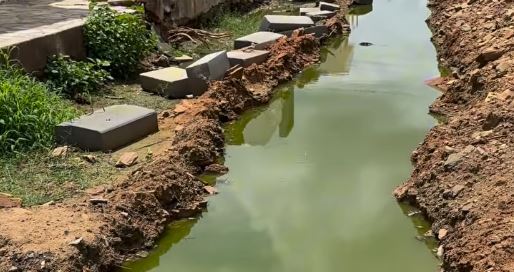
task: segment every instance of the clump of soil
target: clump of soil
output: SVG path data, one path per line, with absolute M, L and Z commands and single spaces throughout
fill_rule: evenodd
M 196 215 L 206 208 L 207 203 L 204 197 L 211 191 L 195 175 L 214 169 L 225 171 L 224 167 L 216 166 L 217 159 L 223 156 L 224 146 L 223 123 L 235 119 L 244 111 L 252 107 L 269 102 L 277 85 L 290 79 L 306 67 L 319 61 L 320 41 L 310 35 L 302 35 L 298 30 L 291 38 L 283 38 L 271 47 L 269 61 L 260 65 L 254 65 L 244 69 L 242 77 L 236 77 L 210 83 L 209 90 L 197 99 L 184 100 L 172 110 L 161 114 L 160 121 L 168 124 L 163 128 L 174 130 L 173 144 L 151 162 L 140 166 L 125 179 L 106 190 L 97 190 L 89 196 L 68 200 L 62 203 L 45 205 L 28 209 L 17 208 L 0 210 L 0 272 L 9 271 L 113 271 L 128 258 L 133 258 L 153 248 L 159 236 L 171 221 Z M 345 24 L 344 17 L 339 15 L 339 21 L 331 20 L 332 34 L 341 34 Z M 342 9 L 342 15 L 347 11 Z
M 514 1 L 468 0 L 431 0 L 429 5 L 433 12 L 428 22 L 434 34 L 433 38 L 441 64 L 450 70 L 451 76 L 430 82 L 444 93 L 430 108 L 432 113 L 444 116 L 446 121 L 431 130 L 424 141 L 411 156 L 415 168 L 410 179 L 395 191 L 395 196 L 400 200 L 410 202 L 421 208 L 433 223 L 432 232 L 439 234 L 440 246 L 438 252 L 443 262 L 443 271 L 514 271 L 514 240 L 513 236 L 514 216 L 514 114 L 514 42 Z

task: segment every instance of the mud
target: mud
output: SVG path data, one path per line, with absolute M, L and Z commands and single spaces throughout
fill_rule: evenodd
M 163 112 L 159 117 L 161 128 L 174 130 L 175 135 L 170 148 L 151 162 L 140 166 L 125 179 L 96 195 L 79 197 L 55 204 L 51 203 L 37 207 L 0 209 L 0 271 L 114 271 L 126 260 L 145 256 L 154 246 L 167 224 L 177 219 L 196 215 L 206 208 L 206 191 L 203 183 L 195 176 L 207 170 L 227 171 L 217 163 L 224 151 L 223 123 L 235 119 L 244 111 L 252 107 L 269 102 L 277 85 L 288 80 L 308 66 L 319 61 L 320 41 L 309 35 L 302 35 L 300 30 L 290 38 L 280 40 L 272 46 L 269 60 L 265 63 L 245 68 L 241 78 L 234 77 L 211 83 L 207 92 L 197 99 L 183 100 L 175 109 Z M 344 16 L 347 10 L 343 9 L 338 17 L 327 22 L 336 35 L 348 29 Z
M 409 180 L 395 191 L 395 196 L 402 201 L 407 201 L 421 208 L 433 223 L 432 231 L 440 240 L 438 255 L 442 258 L 442 271 L 514 271 L 514 154 L 514 114 L 513 109 L 514 85 L 514 39 L 514 2 L 509 0 L 478 0 L 472 1 L 432 0 L 429 5 L 432 11 L 428 23 L 434 34 L 433 39 L 441 64 L 450 71 L 450 76 L 429 82 L 443 92 L 440 98 L 431 106 L 430 112 L 443 117 L 444 122 L 433 128 L 411 158 L 415 168 Z

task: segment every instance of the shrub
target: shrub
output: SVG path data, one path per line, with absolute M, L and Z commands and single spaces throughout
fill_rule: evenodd
M 146 24 L 141 15 L 135 14 L 120 14 L 103 5 L 94 7 L 85 23 L 85 38 L 89 56 L 94 59 L 107 60 L 110 64 L 110 70 L 113 76 L 118 77 L 126 78 L 137 71 L 138 65 L 141 60 L 156 48 L 157 44 L 157 36 L 146 28 Z
M 8 59 L 8 54 L 4 52 L 0 52 L 0 153 L 3 156 L 15 153 L 47 147 L 51 146 L 53 142 L 54 130 L 54 126 L 64 121 L 71 119 L 77 115 L 77 111 L 68 104 L 63 101 L 59 96 L 54 93 L 50 92 L 45 84 L 37 81 L 27 75 L 19 68 L 13 65 Z
M 108 67 L 109 63 L 105 61 L 92 60 L 86 61 L 74 61 L 69 56 L 54 56 L 47 65 L 45 72 L 49 84 L 52 89 L 69 97 L 74 98 L 79 94 L 96 92 L 103 88 L 104 85 L 107 81 L 112 79 L 109 73 L 104 68 Z

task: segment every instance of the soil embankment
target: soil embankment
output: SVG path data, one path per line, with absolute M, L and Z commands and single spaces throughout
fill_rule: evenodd
M 181 218 L 191 216 L 200 212 L 206 207 L 205 197 L 210 190 L 195 175 L 202 173 L 205 169 L 224 169 L 215 163 L 223 154 L 224 148 L 223 123 L 235 119 L 246 109 L 269 102 L 277 85 L 290 79 L 306 67 L 319 61 L 320 41 L 309 35 L 301 35 L 297 32 L 289 39 L 281 39 L 271 47 L 268 61 L 260 65 L 254 65 L 244 69 L 242 73 L 234 73 L 222 81 L 212 82 L 207 92 L 197 99 L 185 100 L 174 109 L 162 113 L 160 117 L 161 129 L 171 129 L 175 131 L 173 143 L 163 155 L 133 171 L 131 175 L 111 188 L 102 188 L 88 196 L 59 203 L 24 209 L 17 208 L 0 210 L 0 271 L 113 271 L 129 257 L 145 256 L 147 250 L 151 250 L 169 222 Z M 333 30 L 331 34 L 340 34 L 348 28 L 344 18 L 346 3 L 341 1 L 342 10 L 338 16 L 325 23 Z
M 444 271 L 514 271 L 514 171 L 513 167 L 514 157 L 514 100 L 514 2 L 506 0 L 497 1 L 487 0 L 431 0 L 429 4 L 432 11 L 428 23 L 434 34 L 433 40 L 438 52 L 439 60 L 443 66 L 449 68 L 451 76 L 430 82 L 444 93 L 431 107 L 431 113 L 443 116 L 445 121 L 431 130 L 424 141 L 411 156 L 415 168 L 410 179 L 395 191 L 395 195 L 399 200 L 408 201 L 421 208 L 433 223 L 432 232 L 441 241 L 438 253 L 442 258 Z

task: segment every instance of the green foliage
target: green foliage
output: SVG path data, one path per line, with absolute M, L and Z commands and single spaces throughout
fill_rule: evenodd
M 0 52 L 0 153 L 3 156 L 25 151 L 48 147 L 52 145 L 54 136 L 54 126 L 64 121 L 71 119 L 77 115 L 76 110 L 66 103 L 57 95 L 50 92 L 45 84 L 39 82 L 25 74 L 22 70 L 9 61 L 8 52 Z
M 45 71 L 48 82 L 51 89 L 72 98 L 75 98 L 77 94 L 88 93 L 93 93 L 101 90 L 106 82 L 107 81 L 112 79 L 109 73 L 104 68 L 109 67 L 109 63 L 105 61 L 94 60 L 84 61 L 74 61 L 69 56 L 54 56 L 48 63 Z
M 125 78 L 137 72 L 139 62 L 156 48 L 157 42 L 157 38 L 155 34 L 147 29 L 145 22 L 139 14 L 120 14 L 103 5 L 94 7 L 87 19 L 85 26 L 85 36 L 88 53 L 91 58 L 105 60 L 110 63 L 110 71 L 113 76 L 120 78 Z

